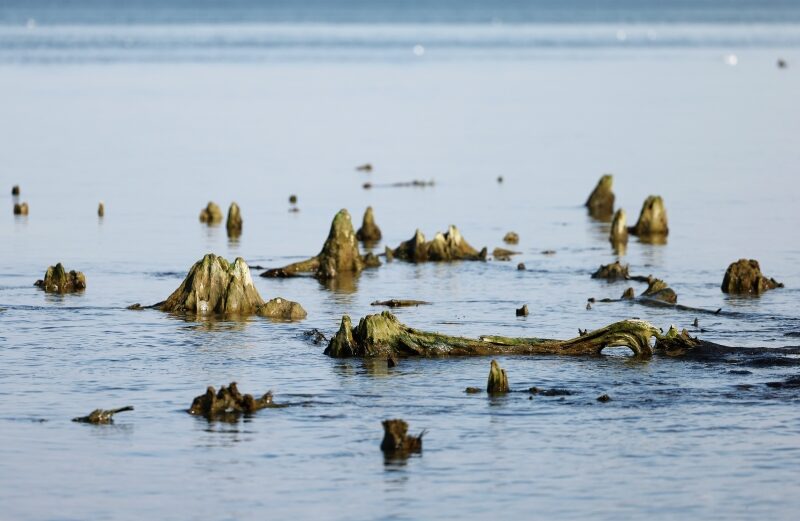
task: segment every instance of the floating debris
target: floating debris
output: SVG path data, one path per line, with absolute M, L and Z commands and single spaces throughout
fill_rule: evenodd
M 601 220 L 608 220 L 613 213 L 615 196 L 612 190 L 613 178 L 612 174 L 605 174 L 600 179 L 585 204 L 588 209 L 589 214 L 594 218 Z
M 361 226 L 356 233 L 356 238 L 361 241 L 366 242 L 374 242 L 379 241 L 382 237 L 382 232 L 375 222 L 372 206 L 368 206 L 364 214 Z
M 216 224 L 221 223 L 223 219 L 223 215 L 221 210 L 219 206 L 213 202 L 209 201 L 206 208 L 200 211 L 199 218 L 200 222 L 203 222 L 209 224 Z
M 113 424 L 113 417 L 116 413 L 135 410 L 131 405 L 119 408 L 109 410 L 97 409 L 93 411 L 88 415 L 83 417 L 77 417 L 72 419 L 73 422 L 96 424 Z
M 604 403 L 608 402 L 612 400 L 610 396 L 607 394 L 603 394 L 599 396 L 595 399 L 599 402 Z
M 496 360 L 492 360 L 490 366 L 490 370 L 487 383 L 487 393 L 491 395 L 498 394 L 504 394 L 509 392 L 509 385 L 506 371 L 500 367 Z
M 327 337 L 318 329 L 314 328 L 315 329 L 308 330 L 303 332 L 304 337 L 308 339 L 315 345 L 320 345 L 328 341 Z
M 389 299 L 391 300 L 379 301 L 374 301 L 370 304 L 373 306 L 385 306 L 393 308 L 400 307 L 413 307 L 421 305 L 429 305 L 432 303 L 425 301 L 416 300 L 408 299 Z
M 61 293 L 59 294 L 78 292 L 86 289 L 86 280 L 85 275 L 81 272 L 73 271 L 67 272 L 61 263 L 57 263 L 57 265 L 48 267 L 43 280 L 37 280 L 34 285 L 49 293 Z
M 774 278 L 767 278 L 761 273 L 760 266 L 757 260 L 749 259 L 741 259 L 729 265 L 724 276 L 721 288 L 724 293 L 741 294 L 753 294 L 758 295 L 768 290 L 785 287 L 782 283 L 777 282 Z
M 248 266 L 242 258 L 237 258 L 232 264 L 222 257 L 207 253 L 200 261 L 195 263 L 182 283 L 165 301 L 154 306 L 163 311 L 185 313 L 229 315 L 258 315 L 272 318 L 289 319 L 301 319 L 306 317 L 306 313 L 300 304 L 280 298 L 275 298 L 265 303 L 253 283 Z

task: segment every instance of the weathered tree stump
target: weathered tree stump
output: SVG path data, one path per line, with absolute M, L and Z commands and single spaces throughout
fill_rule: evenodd
M 200 211 L 199 218 L 200 222 L 211 224 L 216 224 L 221 223 L 223 219 L 223 215 L 221 210 L 219 206 L 213 202 L 210 201 L 204 209 Z
M 758 295 L 768 290 L 783 287 L 783 284 L 778 282 L 773 278 L 768 278 L 761 273 L 760 267 L 758 261 L 751 259 L 742 259 L 730 264 L 725 273 L 721 288 L 724 293 L 739 294 L 753 294 Z
M 630 277 L 629 272 L 629 265 L 622 265 L 619 261 L 615 261 L 614 263 L 606 265 L 601 265 L 599 269 L 592 274 L 592 278 L 603 279 L 610 281 L 618 280 L 619 279 L 626 280 Z
M 256 399 L 252 394 L 240 394 L 236 382 L 231 382 L 228 387 L 222 386 L 217 393 L 212 385 L 208 387 L 206 393 L 195 398 L 187 412 L 193 415 L 202 416 L 210 420 L 219 420 L 230 421 L 235 420 L 242 415 L 250 415 L 261 409 L 281 407 L 273 402 L 272 392 L 268 392 Z
M 24 203 L 15 203 L 13 207 L 13 214 L 16 215 L 28 215 L 29 213 L 29 207 L 27 202 L 22 202 Z
M 663 280 L 650 277 L 648 281 L 648 288 L 640 296 L 655 300 L 672 304 L 677 304 L 677 295 Z
M 408 435 L 408 425 L 404 420 L 398 419 L 391 419 L 382 422 L 384 430 L 384 437 L 381 444 L 381 449 L 387 457 L 406 457 L 413 453 L 420 453 L 422 450 L 422 439 L 424 431 L 418 436 L 414 436 Z
M 237 203 L 232 202 L 229 208 L 226 224 L 227 233 L 229 237 L 234 238 L 238 237 L 241 235 L 243 227 L 243 221 L 241 215 L 240 209 Z
M 612 222 L 609 240 L 615 248 L 621 245 L 627 244 L 628 240 L 628 229 L 626 223 L 626 215 L 624 209 L 618 209 L 614 215 Z
M 606 221 L 610 218 L 614 210 L 614 203 L 615 197 L 612 190 L 613 178 L 612 174 L 605 174 L 600 179 L 585 204 L 591 216 L 597 219 Z
M 518 244 L 519 240 L 519 235 L 515 232 L 511 231 L 507 233 L 504 236 L 502 240 L 508 244 Z
M 366 210 L 364 214 L 361 226 L 356 233 L 356 238 L 361 241 L 366 242 L 374 242 L 378 241 L 383 237 L 380 229 L 375 222 L 372 206 L 366 208 Z
M 667 236 L 669 231 L 668 226 L 667 216 L 662 197 L 650 195 L 644 202 L 636 225 L 628 228 L 629 233 L 638 236 L 644 240 L 650 240 L 654 242 L 658 242 Z
M 77 417 L 72 419 L 73 422 L 96 424 L 109 424 L 113 423 L 113 415 L 120 412 L 135 410 L 131 405 L 119 408 L 109 410 L 97 409 L 93 411 L 88 415 L 83 417 Z
M 34 285 L 41 288 L 46 292 L 51 293 L 61 293 L 59 294 L 78 292 L 86 289 L 86 280 L 85 275 L 81 272 L 73 271 L 67 272 L 61 263 L 57 263 L 57 265 L 48 267 L 43 280 L 36 280 Z
M 491 395 L 494 394 L 504 394 L 509 392 L 509 385 L 506 371 L 500 367 L 496 360 L 492 360 L 490 366 L 490 370 L 487 383 L 487 393 Z
M 488 253 L 487 249 L 483 248 L 480 252 L 476 250 L 465 241 L 455 226 L 451 225 L 446 233 L 437 233 L 432 241 L 426 242 L 424 236 L 420 230 L 416 230 L 414 237 L 400 244 L 393 252 L 393 257 L 404 260 L 414 262 L 468 260 L 485 261 Z

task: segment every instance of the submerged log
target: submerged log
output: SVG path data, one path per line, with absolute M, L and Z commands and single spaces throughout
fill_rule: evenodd
M 184 281 L 165 301 L 156 306 L 163 311 L 185 313 L 230 315 L 250 315 L 254 314 L 271 318 L 296 319 L 304 318 L 307 314 L 298 303 L 277 298 L 265 303 L 253 283 L 248 266 L 242 258 L 236 258 L 233 265 L 223 258 L 212 254 L 208 254 L 193 265 Z
M 372 206 L 368 206 L 364 214 L 361 226 L 356 233 L 356 238 L 361 241 L 370 242 L 378 241 L 383 237 L 380 229 L 375 222 Z
M 373 170 L 373 166 L 369 163 L 365 163 L 356 167 L 356 170 L 359 171 L 370 172 Z
M 517 251 L 508 250 L 503 248 L 494 248 L 492 255 L 495 260 L 502 261 L 510 261 L 512 256 L 516 255 L 521 253 Z
M 783 284 L 778 282 L 773 278 L 768 278 L 761 273 L 760 267 L 758 261 L 751 259 L 741 259 L 736 262 L 730 264 L 725 273 L 721 288 L 724 293 L 741 294 L 760 294 L 768 290 L 778 288 L 782 288 Z
M 333 279 L 342 273 L 358 274 L 365 268 L 364 258 L 360 255 L 356 238 L 349 213 L 346 209 L 342 209 L 336 215 L 333 220 L 328 237 L 318 255 L 309 259 L 291 264 L 281 268 L 268 270 L 260 275 L 266 277 L 289 277 L 304 273 L 312 273 L 319 279 L 324 280 Z
M 422 450 L 422 438 L 424 435 L 424 431 L 417 436 L 408 435 L 408 425 L 403 419 L 393 419 L 389 420 L 384 420 L 382 423 L 384 430 L 384 437 L 381 444 L 381 449 L 388 457 L 406 457 L 410 454 L 415 453 L 420 453 Z
M 200 211 L 199 218 L 200 222 L 211 224 L 216 224 L 221 222 L 223 218 L 222 212 L 219 206 L 213 202 L 209 201 L 206 208 Z
M 369 315 L 361 319 L 357 327 L 352 327 L 350 316 L 343 316 L 339 330 L 332 338 L 325 351 L 326 355 L 337 358 L 355 357 L 378 358 L 416 356 L 429 357 L 512 354 L 536 354 L 597 355 L 607 346 L 628 346 L 636 355 L 649 356 L 652 352 L 649 342 L 650 338 L 659 336 L 659 330 L 642 320 L 627 320 L 615 323 L 570 340 L 558 340 L 535 338 L 510 338 L 495 336 L 485 336 L 475 339 L 451 336 L 417 330 L 403 324 L 390 312 L 386 311 L 380 314 Z
M 250 415 L 263 408 L 275 408 L 280 406 L 273 403 L 273 396 L 271 392 L 267 392 L 259 398 L 255 398 L 250 394 L 241 394 L 235 382 L 231 382 L 228 387 L 222 386 L 217 393 L 212 385 L 208 387 L 206 393 L 195 398 L 187 412 L 193 415 L 203 416 L 210 420 L 218 419 L 223 420 L 234 420 L 243 415 Z
M 626 212 L 622 209 L 618 209 L 614 215 L 612 222 L 609 240 L 615 248 L 628 243 L 628 231 L 626 221 Z
M 615 197 L 612 190 L 613 178 L 612 174 L 605 174 L 600 179 L 585 204 L 591 216 L 597 219 L 606 220 L 610 218 L 613 213 L 614 203 Z
M 650 195 L 644 202 L 636 225 L 628 228 L 629 233 L 638 236 L 643 239 L 658 242 L 668 235 L 669 230 L 668 228 L 667 213 L 664 206 L 663 199 L 659 196 Z
M 508 244 L 518 244 L 519 240 L 519 236 L 516 232 L 510 231 L 503 237 L 503 241 L 507 243 Z
M 395 307 L 415 307 L 421 305 L 429 305 L 431 302 L 409 299 L 392 299 L 384 301 L 374 301 L 370 304 L 373 306 L 385 306 L 394 308 Z
M 227 233 L 229 237 L 235 238 L 241 235 L 243 227 L 243 221 L 241 215 L 240 209 L 237 203 L 232 202 L 229 208 L 226 224 Z
M 622 265 L 619 261 L 615 261 L 614 263 L 606 265 L 601 265 L 599 269 L 592 274 L 592 278 L 603 279 L 610 281 L 614 281 L 620 279 L 626 280 L 630 278 L 629 271 L 629 265 Z
M 416 230 L 414 237 L 400 244 L 393 252 L 393 257 L 412 262 L 441 261 L 468 260 L 485 261 L 488 252 L 485 247 L 479 252 L 466 242 L 456 227 L 451 225 L 446 233 L 437 233 L 432 241 L 426 242 L 424 236 L 420 230 Z
M 60 262 L 57 265 L 48 267 L 43 280 L 37 280 L 34 285 L 41 288 L 46 292 L 51 293 L 70 293 L 86 290 L 86 279 L 84 273 L 73 270 L 68 273 Z
M 131 405 L 119 408 L 109 410 L 97 409 L 93 411 L 88 415 L 83 417 L 77 417 L 72 419 L 73 422 L 96 424 L 109 424 L 113 423 L 113 415 L 120 412 L 135 410 Z
M 490 366 L 490 370 L 487 383 L 487 394 L 504 394 L 509 392 L 509 385 L 506 371 L 500 367 L 496 360 L 492 360 Z
M 13 214 L 16 215 L 28 215 L 29 213 L 29 207 L 27 202 L 22 202 L 24 203 L 15 203 L 13 207 Z

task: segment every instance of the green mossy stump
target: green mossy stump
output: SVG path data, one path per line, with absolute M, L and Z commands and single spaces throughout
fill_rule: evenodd
M 612 215 L 614 211 L 614 206 L 615 196 L 612 190 L 613 180 L 613 175 L 606 174 L 601 177 L 596 186 L 590 195 L 585 204 L 588 209 L 589 214 L 594 218 L 607 221 Z
M 382 232 L 375 222 L 373 210 L 371 206 L 366 209 L 363 217 L 361 226 L 356 233 L 356 238 L 360 241 L 366 242 L 366 243 L 379 241 L 382 237 Z
M 669 232 L 668 225 L 667 214 L 662 197 L 651 195 L 644 202 L 636 225 L 628 228 L 629 233 L 640 237 L 640 239 L 657 243 L 663 242 Z
M 86 289 L 86 280 L 85 276 L 82 272 L 72 271 L 67 272 L 61 263 L 56 264 L 58 265 L 48 267 L 43 280 L 36 280 L 34 285 L 49 293 L 58 293 L 60 294 L 78 292 L 82 291 Z
M 639 320 L 623 320 L 569 340 L 558 340 L 535 338 L 511 338 L 496 336 L 485 336 L 475 339 L 451 336 L 417 330 L 403 324 L 391 313 L 387 311 L 380 314 L 366 315 L 354 328 L 348 315 L 343 316 L 338 332 L 331 339 L 325 351 L 326 355 L 336 358 L 358 357 L 369 358 L 410 357 L 482 356 L 508 354 L 528 354 L 597 355 L 607 346 L 627 346 L 638 356 L 649 356 L 653 353 L 648 341 L 653 337 L 659 338 L 659 330 L 647 322 Z
M 203 222 L 209 224 L 216 224 L 221 223 L 223 219 L 223 215 L 221 210 L 219 206 L 213 202 L 210 201 L 204 209 L 200 211 L 199 218 L 200 222 Z
M 455 226 L 451 225 L 446 233 L 437 233 L 431 241 L 426 242 L 425 238 L 420 230 L 416 230 L 414 237 L 402 243 L 392 251 L 392 257 L 413 262 L 469 260 L 474 261 L 485 261 L 489 251 L 484 247 L 481 251 L 477 251 L 462 237 L 459 231 Z
M 649 277 L 648 282 L 648 288 L 640 295 L 643 297 L 671 304 L 676 304 L 678 299 L 677 294 L 669 287 L 667 283 L 660 279 Z
M 777 282 L 774 278 L 768 278 L 761 273 L 759 262 L 752 259 L 741 259 L 731 264 L 730 264 L 725 273 L 722 284 L 721 289 L 724 293 L 737 294 L 751 294 L 758 295 L 768 290 L 784 287 L 782 283 Z
M 237 203 L 232 202 L 229 208 L 226 224 L 227 233 L 229 237 L 234 238 L 238 237 L 241 235 L 243 227 L 243 221 L 241 215 L 240 209 Z
M 237 258 L 232 265 L 224 258 L 212 254 L 208 254 L 193 265 L 184 281 L 165 301 L 156 306 L 163 311 L 181 313 L 193 313 L 201 315 L 257 315 L 266 317 L 292 320 L 305 318 L 306 314 L 301 305 L 278 297 L 265 303 L 253 283 L 249 268 L 243 259 Z
M 336 215 L 333 220 L 328 237 L 318 255 L 307 260 L 291 264 L 281 268 L 268 270 L 260 275 L 266 277 L 290 277 L 305 273 L 310 273 L 321 280 L 335 279 L 339 274 L 347 274 L 358 275 L 365 267 L 365 260 L 359 252 L 357 241 L 349 213 L 346 209 L 342 209 Z

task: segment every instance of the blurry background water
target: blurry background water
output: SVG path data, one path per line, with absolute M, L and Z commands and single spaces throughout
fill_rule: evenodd
M 468 336 L 490 333 L 565 338 L 622 318 L 642 317 L 660 326 L 690 327 L 695 314 L 617 303 L 585 308 L 587 297 L 618 297 L 629 284 L 592 281 L 591 271 L 616 258 L 607 241 L 608 225 L 589 220 L 582 205 L 601 173 L 614 172 L 617 203 L 634 220 L 647 194 L 664 196 L 672 228 L 667 245 L 646 245 L 632 239 L 625 256 L 632 272 L 666 279 L 686 305 L 739 312 L 734 316 L 699 316 L 705 339 L 738 346 L 797 346 L 800 245 L 798 231 L 800 4 L 787 1 L 332 1 L 288 2 L 155 0 L 1 1 L 0 6 L 0 184 L 6 209 L 0 216 L 0 519 L 259 519 L 273 517 L 356 519 L 483 518 L 502 510 L 512 517 L 581 518 L 654 517 L 792 518 L 800 505 L 796 473 L 800 459 L 798 393 L 762 385 L 797 374 L 791 367 L 735 367 L 662 360 L 632 361 L 624 349 L 596 358 L 501 357 L 514 388 L 563 387 L 575 393 L 562 399 L 513 394 L 499 399 L 463 394 L 465 386 L 484 386 L 489 359 L 403 360 L 400 365 L 327 359 L 301 332 L 316 327 L 331 335 L 345 312 L 356 318 L 379 310 L 368 303 L 385 298 L 420 298 L 434 305 L 396 311 L 401 320 L 415 327 Z M 473 246 L 499 247 L 507 230 L 521 234 L 514 262 L 411 265 L 395 262 L 333 287 L 308 279 L 255 279 L 260 294 L 299 300 L 310 315 L 300 323 L 183 320 L 154 311 L 127 312 L 129 303 L 157 303 L 179 285 L 190 265 L 208 251 L 272 268 L 317 253 L 337 209 L 348 208 L 357 227 L 366 205 L 372 205 L 385 237 L 376 252 L 410 238 L 418 227 L 429 237 L 455 223 Z M 195 395 L 233 379 L 248 393 L 274 389 L 276 400 L 297 406 L 270 410 L 237 424 L 208 423 L 183 413 Z M 385 464 L 380 453 L 381 419 L 397 416 L 427 430 L 424 455 L 401 464 Z M 729 298 L 718 289 L 728 263 L 750 257 L 787 287 L 756 298 Z M 60 261 L 87 274 L 87 292 L 58 298 L 31 287 L 48 266 Z M 229 242 L 223 228 L 200 225 L 196 216 L 208 200 L 242 206 L 245 234 Z M 136 406 L 109 428 L 69 423 L 95 407 Z M 20 184 L 31 215 L 13 217 L 10 186 Z M 433 188 L 383 188 L 380 183 L 435 179 Z M 288 195 L 298 194 L 300 213 L 288 213 Z M 532 315 L 517 319 L 513 310 L 526 302 Z M 376 168 L 369 174 L 353 169 L 368 160 Z M 100 199 L 107 205 L 104 220 L 94 212 Z M 613 396 L 607 405 L 594 402 L 601 392 Z

